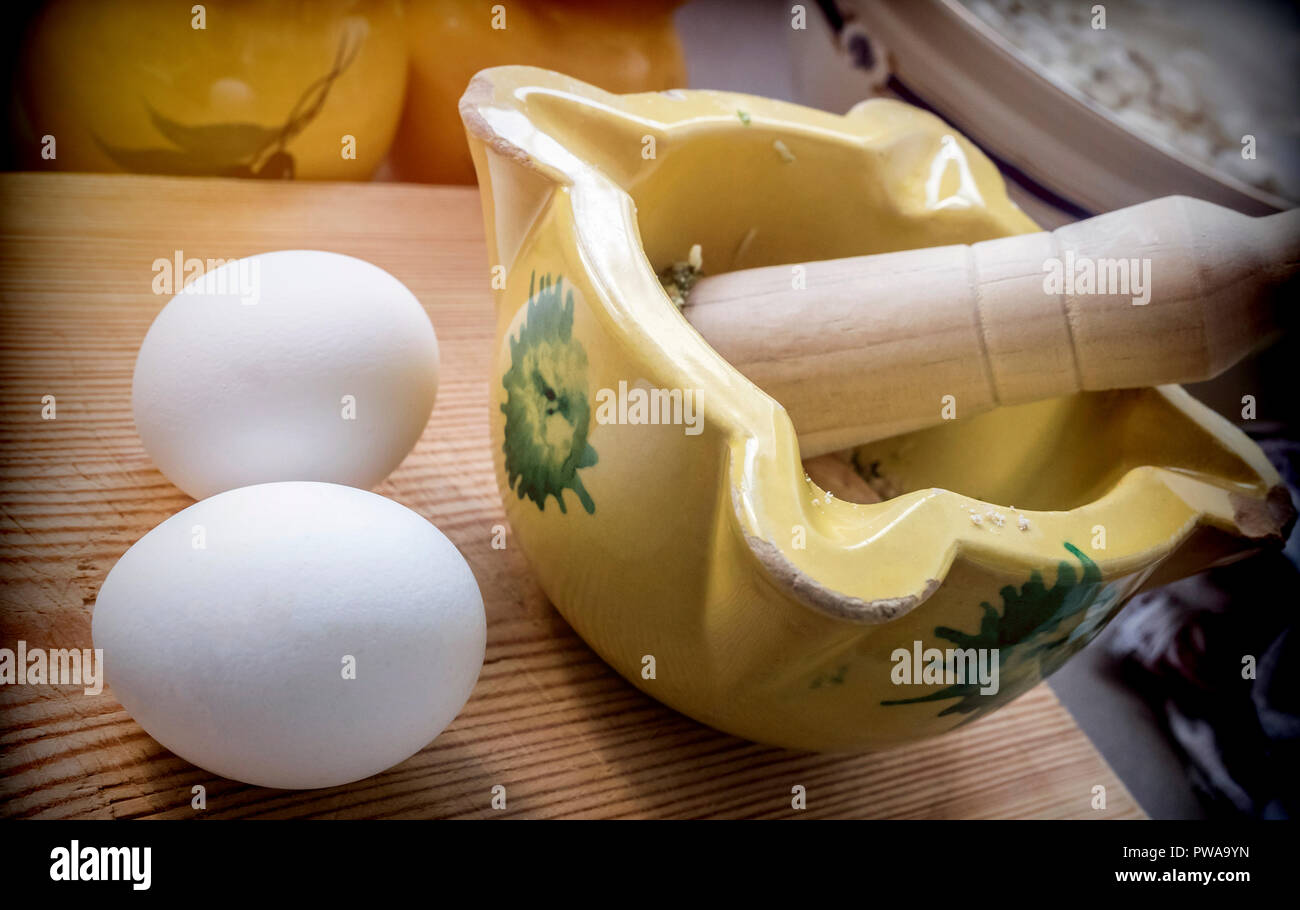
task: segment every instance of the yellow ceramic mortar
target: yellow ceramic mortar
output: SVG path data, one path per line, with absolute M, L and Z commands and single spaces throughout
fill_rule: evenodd
M 794 431 L 785 411 L 714 352 L 668 299 L 655 273 L 700 243 L 706 273 L 980 240 L 1038 229 L 1008 201 L 997 169 L 971 145 L 933 115 L 890 100 L 867 101 L 843 117 L 756 97 L 698 90 L 617 96 L 543 69 L 504 67 L 480 72 L 460 102 L 483 197 L 491 265 L 496 266 L 497 345 L 492 363 L 492 437 L 498 477 L 514 535 L 555 607 L 602 657 L 643 691 L 709 725 L 758 741 L 809 749 L 869 749 L 943 732 L 1024 693 L 1089 641 L 1134 593 L 1279 541 L 1294 513 L 1273 469 L 1245 436 L 1176 387 L 1084 394 L 994 412 L 863 447 L 850 455 L 865 474 L 878 475 L 904 492 L 882 503 L 859 504 L 828 496 L 804 474 Z M 996 694 L 947 681 L 896 686 L 891 676 L 918 641 L 921 648 L 996 650 L 1001 672 Z M 598 409 L 620 387 L 694 392 L 703 414 L 696 434 L 683 423 L 601 422 Z

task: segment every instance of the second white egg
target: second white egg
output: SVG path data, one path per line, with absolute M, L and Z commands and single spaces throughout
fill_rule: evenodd
M 262 786 L 299 789 L 340 785 L 378 773 L 411 756 L 442 732 L 468 700 L 484 660 L 486 625 L 483 601 L 470 567 L 451 542 L 419 514 L 379 495 L 340 485 L 290 482 L 261 485 L 222 493 L 184 509 L 149 532 L 123 555 L 100 588 L 91 622 L 94 646 L 102 649 L 108 686 L 130 715 L 166 748 L 215 774 Z

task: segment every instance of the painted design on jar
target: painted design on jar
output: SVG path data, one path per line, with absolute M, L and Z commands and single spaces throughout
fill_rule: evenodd
M 529 297 L 518 337 L 509 336 L 511 365 L 501 379 L 508 399 L 500 407 L 505 416 L 503 448 L 508 485 L 520 499 L 530 498 L 543 512 L 548 498 L 554 496 L 561 514 L 565 512 L 564 490 L 572 490 L 588 515 L 595 512 L 595 505 L 577 472 L 597 464 L 597 453 L 587 440 L 591 414 L 588 396 L 587 357 L 583 345 L 573 337 L 574 298 L 572 289 L 565 291 L 562 276 L 552 282 L 550 275 L 543 275 L 538 283 L 535 272 L 530 278 Z
M 127 172 L 178 175 L 209 175 L 279 179 L 292 179 L 295 175 L 295 160 L 286 147 L 320 114 L 335 82 L 354 62 L 365 41 L 365 22 L 354 19 L 347 22 L 331 68 L 304 90 L 283 123 L 271 127 L 252 123 L 221 123 L 186 125 L 165 117 L 145 101 L 146 110 L 155 128 L 173 147 L 145 148 L 119 148 L 94 137 L 101 150 L 117 165 Z
M 935 627 L 933 635 L 961 651 L 996 654 L 999 667 L 995 692 L 982 692 L 981 681 L 959 681 L 931 693 L 913 698 L 881 700 L 880 705 L 890 706 L 954 700 L 936 716 L 956 714 L 970 715 L 961 722 L 971 721 L 1016 698 L 1058 669 L 1066 660 L 1090 641 L 1108 620 L 1119 597 L 1118 586 L 1104 584 L 1100 570 L 1094 561 L 1070 542 L 1063 545 L 1077 560 L 1081 571 L 1066 559 L 1059 562 L 1056 582 L 1049 588 L 1036 569 L 1021 588 L 1010 585 L 1001 588 L 1002 607 L 1001 612 L 985 600 L 979 629 L 974 634 L 943 626 Z M 1083 614 L 1078 622 L 1068 626 L 1066 621 Z

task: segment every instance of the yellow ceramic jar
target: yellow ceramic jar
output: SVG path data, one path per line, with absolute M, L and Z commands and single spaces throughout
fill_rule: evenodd
M 367 180 L 386 156 L 400 116 L 406 75 L 406 48 L 399 0 L 228 0 L 198 4 L 150 0 L 104 3 L 93 0 L 55 0 L 34 16 L 24 43 L 16 108 L 21 157 L 28 168 L 76 171 L 120 171 L 158 174 Z
M 758 741 L 819 750 L 876 748 L 949 730 L 1023 694 L 1083 646 L 1137 592 L 1278 541 L 1294 514 L 1273 470 L 1248 438 L 1175 387 L 1080 395 L 997 411 L 845 453 L 863 470 L 897 484 L 898 496 L 870 505 L 830 497 L 802 471 L 796 437 L 785 411 L 718 356 L 670 303 L 655 274 L 699 243 L 709 272 L 986 239 L 1036 229 L 1007 199 L 999 174 L 982 154 L 933 115 L 890 100 L 867 101 L 844 117 L 744 95 L 692 90 L 615 96 L 550 71 L 506 66 L 476 76 L 460 104 L 480 180 L 492 266 L 501 266 L 493 376 L 492 437 L 500 486 L 512 529 L 552 602 L 600 656 L 645 692 L 709 725 Z M 661 421 L 639 423 L 657 394 Z
M 468 80 L 481 69 L 506 63 L 560 68 L 613 92 L 653 91 L 678 85 L 685 81 L 685 61 L 671 17 L 680 0 L 637 0 L 631 4 L 601 0 L 514 0 L 501 4 L 474 0 L 414 0 L 406 9 L 410 64 L 407 99 L 392 153 L 393 171 L 399 180 L 439 183 L 473 184 L 474 172 L 455 105 Z

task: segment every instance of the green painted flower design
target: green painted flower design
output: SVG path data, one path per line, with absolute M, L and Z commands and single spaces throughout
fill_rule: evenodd
M 979 682 L 958 683 L 916 698 L 881 701 L 882 706 L 891 706 L 957 699 L 937 715 L 966 714 L 970 721 L 1019 696 L 1053 672 L 1092 639 L 1109 618 L 1118 593 L 1104 584 L 1097 564 L 1069 541 L 1063 545 L 1078 561 L 1081 573 L 1068 560 L 1059 562 L 1056 583 L 1048 588 L 1037 570 L 1022 587 L 1006 586 L 1000 592 L 1003 603 L 1001 612 L 987 602 L 982 602 L 983 615 L 978 632 L 969 633 L 943 626 L 934 628 L 935 637 L 951 643 L 955 648 L 997 649 L 1002 670 L 998 692 L 981 695 Z M 1080 613 L 1085 615 L 1072 627 L 1062 625 Z
M 548 497 L 554 497 L 561 512 L 566 512 L 563 490 L 572 489 L 588 515 L 596 508 L 577 471 L 597 464 L 597 453 L 587 441 L 591 412 L 588 396 L 587 359 L 583 345 L 573 337 L 574 301 L 572 290 L 564 291 L 562 277 L 553 281 L 545 274 L 538 283 L 535 274 L 531 278 L 525 317 L 517 338 L 510 335 L 511 366 L 501 379 L 508 399 L 500 407 L 506 418 L 503 448 L 509 485 L 520 499 L 529 498 L 543 511 Z

